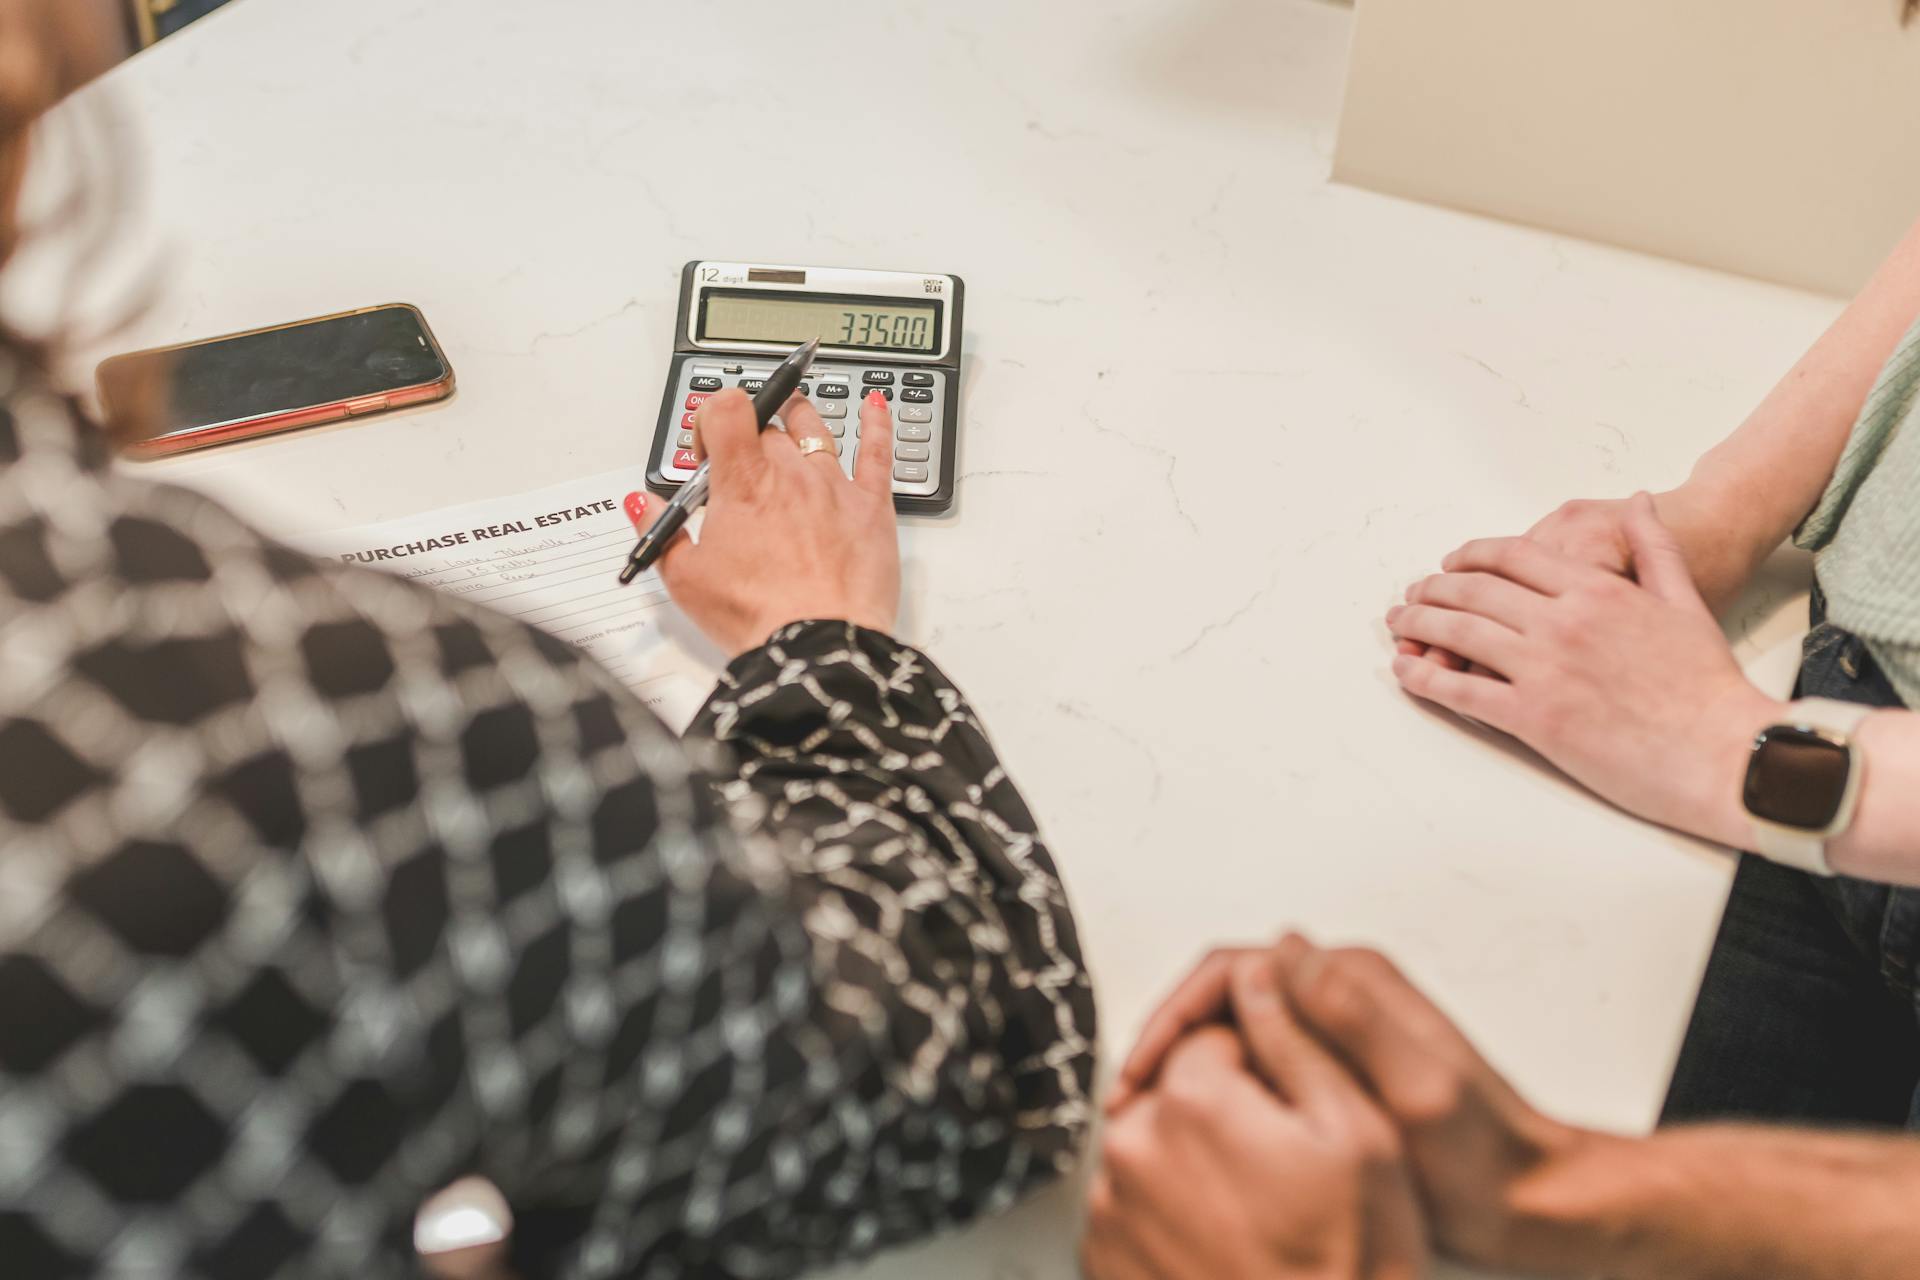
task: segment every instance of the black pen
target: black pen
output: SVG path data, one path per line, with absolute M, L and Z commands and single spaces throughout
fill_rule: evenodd
M 702 461 L 695 473 L 670 500 L 659 518 L 640 538 L 619 575 L 620 583 L 627 584 L 656 561 L 694 513 L 706 500 L 709 484 L 710 459 Z M 752 399 L 757 428 L 763 433 L 806 375 L 819 344 L 817 337 L 805 343 L 788 356 L 768 377 L 763 387 Z

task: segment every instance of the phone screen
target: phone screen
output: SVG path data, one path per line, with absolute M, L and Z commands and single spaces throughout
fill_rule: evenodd
M 394 306 L 317 320 L 161 351 L 135 353 L 105 361 L 100 370 L 101 389 L 110 407 L 132 404 L 141 387 L 163 387 L 156 438 L 435 383 L 447 378 L 447 365 L 412 307 Z

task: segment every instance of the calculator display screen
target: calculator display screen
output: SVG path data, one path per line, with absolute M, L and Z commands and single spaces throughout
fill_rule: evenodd
M 940 344 L 937 304 L 878 297 L 831 297 L 809 294 L 775 294 L 710 290 L 702 301 L 699 337 L 702 341 L 744 341 L 796 344 L 818 337 L 827 346 L 934 354 Z

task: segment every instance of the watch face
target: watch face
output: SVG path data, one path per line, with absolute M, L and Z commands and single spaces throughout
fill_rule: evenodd
M 1753 816 L 1779 824 L 1811 831 L 1824 830 L 1836 819 L 1844 802 L 1852 763 L 1847 748 L 1810 731 L 1790 726 L 1774 726 L 1760 733 L 1751 756 L 1744 786 L 1744 805 Z

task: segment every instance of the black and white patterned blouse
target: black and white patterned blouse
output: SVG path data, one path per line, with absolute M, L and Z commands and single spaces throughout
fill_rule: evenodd
M 500 1186 L 515 1210 L 514 1261 L 525 1276 L 781 1276 L 995 1210 L 1068 1165 L 1089 1116 L 1094 1012 L 1072 918 L 1034 822 L 965 701 L 924 656 L 886 636 L 834 622 L 798 623 L 731 665 L 683 745 L 589 657 L 522 624 L 381 574 L 318 561 L 272 543 L 202 496 L 112 471 L 94 431 L 34 378 L 6 374 L 0 430 L 0 1276 L 381 1276 L 413 1273 L 410 1228 L 421 1198 L 469 1171 Z

